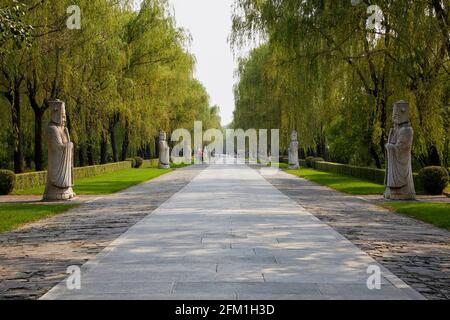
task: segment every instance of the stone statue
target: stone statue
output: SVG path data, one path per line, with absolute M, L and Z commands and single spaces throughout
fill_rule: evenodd
M 290 145 L 288 150 L 289 154 L 289 169 L 296 169 L 300 168 L 298 156 L 298 146 L 299 148 L 298 137 L 297 133 L 294 129 L 291 134 L 291 140 Z
M 394 104 L 393 113 L 394 128 L 390 131 L 388 142 L 385 146 L 386 154 L 385 198 L 395 200 L 414 200 L 416 196 L 415 192 L 411 162 L 411 152 L 414 132 L 410 122 L 409 113 L 409 106 L 407 102 L 400 101 Z
M 45 191 L 43 198 L 45 201 L 62 200 L 70 200 L 76 196 L 72 189 L 73 185 L 73 155 L 74 149 L 73 144 L 70 140 L 69 132 L 65 125 L 66 121 L 65 105 L 63 101 L 57 100 L 49 102 L 49 107 L 51 114 L 51 118 L 47 130 L 48 154 L 48 164 L 47 181 Z
M 184 163 L 187 164 L 191 164 L 192 162 L 192 152 L 191 143 L 190 141 L 186 139 L 184 143 L 185 143 L 185 147 L 183 151 L 184 152 L 183 157 L 184 155 Z
M 166 140 L 166 134 L 164 131 L 160 131 L 159 142 L 159 168 L 164 169 L 170 168 L 170 149 Z

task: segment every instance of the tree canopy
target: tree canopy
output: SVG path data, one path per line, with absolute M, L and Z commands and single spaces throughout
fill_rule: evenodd
M 45 169 L 46 147 L 42 138 L 44 125 L 49 118 L 47 101 L 58 98 L 66 102 L 68 125 L 76 150 L 76 164 L 80 166 L 122 160 L 137 154 L 147 158 L 156 155 L 155 143 L 160 129 L 170 132 L 177 127 L 191 128 L 195 120 L 203 121 L 208 127 L 220 128 L 219 107 L 210 105 L 208 94 L 202 84 L 194 78 L 195 58 L 189 52 L 190 35 L 184 30 L 176 27 L 174 18 L 170 12 L 167 0 L 144 0 L 137 12 L 133 7 L 133 1 L 119 0 L 81 0 L 76 3 L 81 10 L 81 29 L 69 29 L 66 23 L 71 14 L 67 9 L 73 2 L 40 0 L 18 1 L 0 0 L 0 110 L 2 114 L 0 121 L 0 167 L 13 168 L 17 172 L 33 169 L 40 170 Z
M 377 0 L 376 3 L 382 14 L 377 17 L 368 8 L 374 1 L 361 1 L 356 6 L 349 1 L 315 0 L 236 0 L 234 6 L 232 42 L 236 49 L 255 37 L 265 39 L 261 45 L 240 61 L 238 69 L 239 81 L 235 88 L 236 108 L 234 115 L 234 127 L 280 128 L 283 148 L 287 147 L 289 132 L 295 129 L 299 132 L 300 143 L 305 153 L 344 163 L 382 167 L 384 163 L 384 148 L 391 123 L 392 104 L 399 100 L 406 100 L 410 103 L 412 123 L 416 133 L 413 149 L 414 166 L 419 167 L 432 164 L 449 166 L 450 35 L 450 2 L 446 0 L 407 0 L 403 1 Z

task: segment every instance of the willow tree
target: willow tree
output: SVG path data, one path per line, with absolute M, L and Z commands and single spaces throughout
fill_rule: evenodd
M 310 148 L 313 139 L 317 145 L 316 152 L 320 155 L 326 154 L 325 145 L 329 148 L 354 143 L 365 147 L 376 166 L 382 166 L 388 127 L 390 123 L 390 106 L 395 100 L 408 98 L 412 103 L 413 122 L 419 128 L 414 151 L 417 159 L 421 158 L 423 164 L 436 161 L 429 153 L 434 147 L 442 155 L 443 143 L 438 141 L 443 135 L 442 106 L 448 104 L 444 97 L 448 97 L 448 55 L 446 51 L 449 33 L 441 32 L 448 22 L 449 2 L 424 1 L 409 1 L 403 2 L 377 1 L 378 16 L 367 15 L 368 1 L 352 7 L 351 2 L 310 0 L 304 1 L 286 0 L 278 1 L 236 0 L 232 40 L 236 47 L 260 34 L 266 39 L 271 58 L 265 61 L 264 69 L 270 69 L 278 89 L 268 93 L 281 104 L 280 124 L 283 131 L 283 120 L 288 131 L 300 126 L 300 132 L 305 131 L 302 146 Z M 337 128 L 350 125 L 358 132 L 358 136 L 339 134 Z M 272 99 L 266 99 L 266 109 L 271 110 Z M 368 163 L 361 154 L 354 161 Z M 248 104 L 246 112 L 251 112 L 252 105 Z M 424 134 L 431 130 L 433 134 Z

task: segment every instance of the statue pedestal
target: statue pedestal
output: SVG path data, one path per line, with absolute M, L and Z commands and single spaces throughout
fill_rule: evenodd
M 166 164 L 161 164 L 160 162 L 159 167 L 161 169 L 166 169 L 170 168 L 170 165 Z
M 44 201 L 56 201 L 69 200 L 73 199 L 77 196 L 76 195 L 71 187 L 67 188 L 59 188 L 54 186 L 50 184 L 47 184 L 43 198 Z
M 415 193 L 411 193 L 410 186 L 406 186 L 402 188 L 393 188 L 387 187 L 384 194 L 384 198 L 388 200 L 408 200 L 413 201 L 411 200 L 416 200 L 416 196 Z

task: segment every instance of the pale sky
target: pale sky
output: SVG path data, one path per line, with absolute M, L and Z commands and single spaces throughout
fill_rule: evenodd
M 189 30 L 193 38 L 191 46 L 191 51 L 195 56 L 197 61 L 196 78 L 202 82 L 210 96 L 212 105 L 219 105 L 221 111 L 222 125 L 228 125 L 232 120 L 232 113 L 234 109 L 234 98 L 233 91 L 235 63 L 232 52 L 228 43 L 227 39 L 231 31 L 231 5 L 234 0 L 169 0 L 174 8 L 176 21 L 178 27 L 182 27 Z

